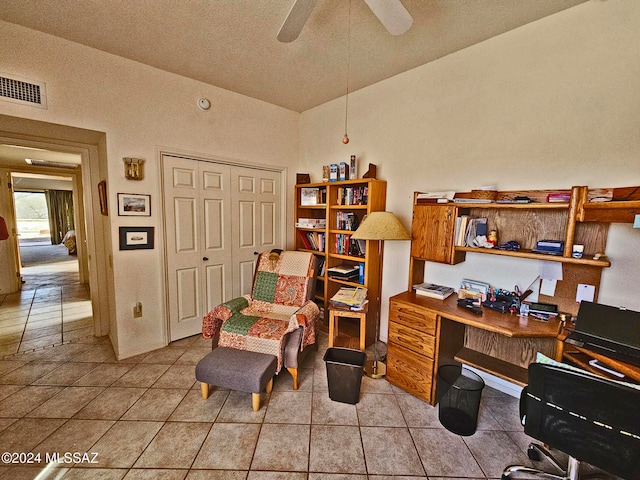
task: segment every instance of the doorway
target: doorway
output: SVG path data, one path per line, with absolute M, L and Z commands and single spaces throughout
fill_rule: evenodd
M 109 285 L 103 272 L 106 254 L 101 240 L 96 248 L 94 231 L 102 228 L 103 222 L 95 219 L 93 193 L 90 187 L 99 170 L 100 154 L 98 150 L 100 142 L 104 141 L 104 134 L 0 115 L 4 127 L 11 131 L 0 131 L 0 175 L 4 187 L 0 191 L 0 214 L 5 218 L 11 237 L 0 246 L 2 268 L 0 279 L 0 357 L 67 342 L 90 336 L 101 336 L 109 333 L 110 317 L 108 310 Z M 14 186 L 23 191 L 67 190 L 72 192 L 73 221 L 76 238 L 75 252 L 69 252 L 69 225 L 61 227 L 55 242 L 49 240 L 49 247 L 58 247 L 61 252 L 51 255 L 47 252 L 25 252 L 28 243 L 43 242 L 42 237 L 50 227 L 38 227 L 36 235 L 17 235 L 21 230 L 16 221 Z M 57 183 L 57 185 L 27 187 L 25 178 Z M 66 182 L 67 187 L 59 187 L 62 181 Z
M 80 282 L 77 242 L 75 226 L 72 177 L 62 176 L 12 173 L 12 180 L 16 223 L 18 234 L 18 247 L 22 290 L 75 284 Z

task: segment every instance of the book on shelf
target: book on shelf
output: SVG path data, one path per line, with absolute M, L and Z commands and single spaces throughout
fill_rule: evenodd
M 485 204 L 494 203 L 494 200 L 481 198 L 455 198 L 453 199 L 454 203 L 465 204 Z
M 336 164 L 330 164 L 330 176 L 329 178 L 330 182 L 334 182 L 338 181 L 338 165 Z
M 368 205 L 368 186 L 355 186 L 353 187 L 339 187 L 337 194 L 337 205 L 343 206 L 364 205 Z
M 440 192 L 426 192 L 418 193 L 416 197 L 416 203 L 419 204 L 442 203 L 448 203 L 454 199 L 455 191 L 442 191 Z
M 305 248 L 310 250 L 323 251 L 325 250 L 325 240 L 326 236 L 324 232 L 306 232 L 303 231 L 299 232 L 300 238 Z
M 355 265 L 347 265 L 344 264 L 333 267 L 327 268 L 327 275 L 331 278 L 339 280 L 356 282 L 359 277 L 359 266 Z
M 309 206 L 326 205 L 326 188 L 312 187 L 302 187 L 300 190 L 300 206 Z
M 341 162 L 339 165 L 339 179 L 340 181 L 344 181 L 349 179 L 349 165 L 345 162 Z
M 417 295 L 420 295 L 443 300 L 445 299 L 455 292 L 453 288 L 427 282 L 419 284 L 412 285 Z
M 487 218 L 481 217 L 473 217 L 466 215 L 462 215 L 458 217 L 457 216 L 454 236 L 455 240 L 455 246 L 465 246 L 470 247 L 475 246 L 473 242 L 476 237 L 480 235 L 487 236 Z
M 331 304 L 336 306 L 357 307 L 363 307 L 367 300 L 366 296 L 368 291 L 366 287 L 341 287 L 337 293 L 330 299 Z
M 313 228 L 322 229 L 326 228 L 326 219 L 322 218 L 298 218 L 296 225 L 297 228 Z
M 352 242 L 351 235 L 347 234 L 335 234 L 335 253 L 343 255 L 349 255 L 352 250 L 352 244 L 357 242 Z
M 336 214 L 336 228 L 339 230 L 344 230 L 355 231 L 359 227 L 360 221 L 356 214 L 352 212 L 338 211 Z

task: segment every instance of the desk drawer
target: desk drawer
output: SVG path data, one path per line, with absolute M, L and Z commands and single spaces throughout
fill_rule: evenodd
M 417 306 L 392 301 L 390 305 L 389 318 L 390 322 L 397 322 L 431 335 L 435 335 L 436 328 L 437 316 L 435 312 L 421 308 Z
M 394 321 L 389 322 L 388 342 L 397 344 L 397 345 L 433 359 L 435 346 L 435 336 L 424 333 L 414 328 L 411 328 Z
M 387 356 L 387 373 L 386 378 L 390 383 L 423 400 L 433 404 L 431 397 L 431 392 L 434 361 L 429 358 L 415 353 L 393 344 L 389 342 Z

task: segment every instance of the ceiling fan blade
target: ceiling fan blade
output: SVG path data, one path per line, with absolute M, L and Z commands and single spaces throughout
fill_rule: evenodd
M 400 35 L 405 33 L 411 26 L 413 22 L 413 18 L 403 5 L 400 0 L 364 0 L 372 11 L 391 35 Z
M 318 0 L 295 0 L 277 35 L 277 39 L 281 42 L 287 43 L 297 39 L 302 29 L 306 23 Z

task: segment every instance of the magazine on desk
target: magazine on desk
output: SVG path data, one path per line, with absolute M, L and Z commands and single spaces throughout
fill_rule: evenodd
M 456 291 L 453 288 L 445 286 L 424 282 L 426 283 L 418 284 L 414 285 L 413 287 L 417 295 L 420 295 L 433 298 L 444 300 Z

